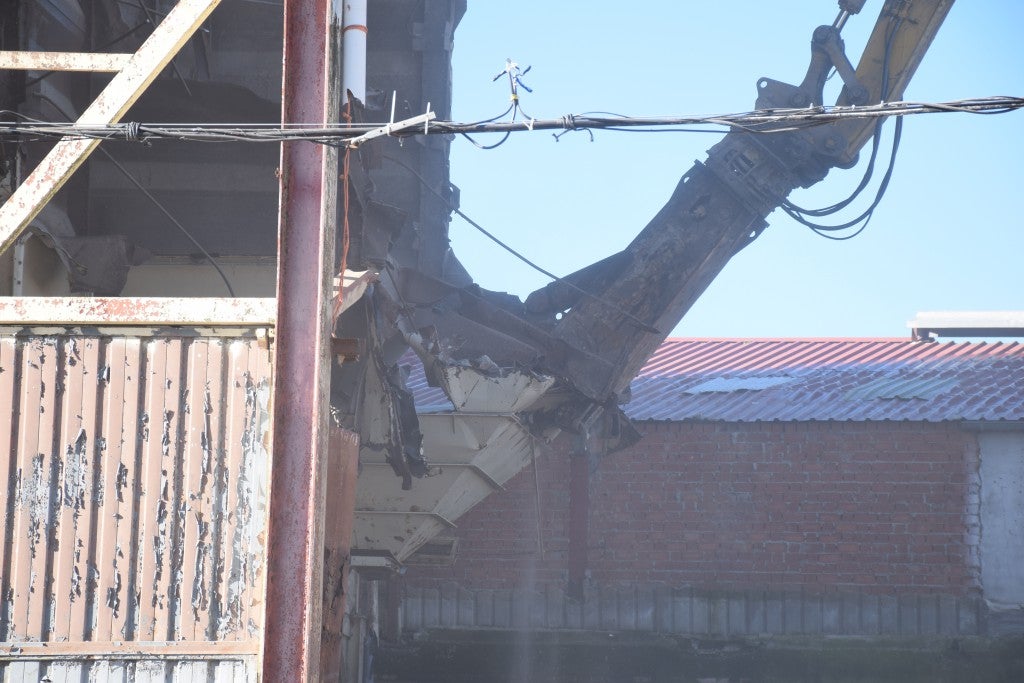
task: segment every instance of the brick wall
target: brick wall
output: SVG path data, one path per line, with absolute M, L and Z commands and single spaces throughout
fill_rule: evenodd
M 459 545 L 454 566 L 434 568 L 410 567 L 406 575 L 411 581 L 440 579 L 456 581 L 470 587 L 507 588 L 551 582 L 565 582 L 567 577 L 569 500 L 568 493 L 569 459 L 560 439 L 552 448 L 544 448 L 535 463 L 537 468 L 528 467 L 505 485 L 507 489 L 493 494 L 456 521 Z M 538 506 L 541 522 L 538 534 Z M 543 542 L 543 554 L 538 550 Z
M 759 424 L 644 423 L 644 439 L 634 448 L 603 458 L 590 476 L 587 558 L 589 586 L 654 585 L 712 590 L 762 590 L 875 593 L 881 595 L 974 594 L 977 584 L 977 539 L 968 526 L 977 514 L 977 439 L 954 425 L 914 423 L 785 423 Z M 560 439 L 538 463 L 536 473 L 529 468 L 457 522 L 460 547 L 454 567 L 408 569 L 406 584 L 423 587 L 450 580 L 467 589 L 566 586 L 570 537 L 568 439 Z

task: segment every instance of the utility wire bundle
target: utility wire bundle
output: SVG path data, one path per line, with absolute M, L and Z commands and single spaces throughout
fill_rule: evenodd
M 41 121 L 10 110 L 0 110 L 0 138 L 1 142 L 22 142 L 34 140 L 67 138 L 149 142 L 163 139 L 220 142 L 234 141 L 259 142 L 309 141 L 315 143 L 337 145 L 387 126 L 391 128 L 389 136 L 401 138 L 422 135 L 437 135 L 530 132 L 544 130 L 670 130 L 691 132 L 679 126 L 711 126 L 760 134 L 782 133 L 852 118 L 883 118 L 933 113 L 999 114 L 1024 108 L 1024 97 L 997 96 L 938 103 L 890 102 L 864 106 L 824 106 L 796 109 L 776 109 L 707 116 L 662 116 L 642 117 L 596 114 L 570 114 L 551 119 L 494 120 L 466 123 L 438 120 L 401 127 L 393 123 L 367 123 L 324 126 L 295 124 L 169 123 L 137 123 L 86 124 Z M 516 103 L 512 109 L 522 112 Z
M 23 142 L 60 139 L 90 139 L 149 143 L 161 140 L 209 142 L 306 142 L 350 148 L 376 137 L 387 136 L 401 139 L 421 135 L 461 135 L 477 147 L 488 151 L 505 143 L 513 132 L 562 131 L 554 135 L 556 141 L 566 132 L 583 131 L 604 130 L 628 132 L 740 132 L 754 134 L 785 133 L 850 119 L 876 119 L 871 155 L 864 177 L 849 197 L 823 209 L 806 209 L 783 199 L 781 207 L 790 217 L 828 239 L 848 240 L 864 230 L 885 192 L 892 173 L 901 133 L 903 116 L 930 113 L 1000 114 L 1024 108 L 1024 97 L 999 96 L 933 103 L 899 101 L 857 106 L 816 106 L 807 108 L 758 110 L 724 115 L 635 117 L 605 112 L 569 114 L 553 119 L 534 119 L 522 109 L 518 89 L 533 92 L 521 79 L 531 68 L 522 69 L 510 59 L 492 81 L 507 78 L 511 103 L 500 115 L 470 123 L 437 121 L 428 104 L 426 113 L 403 121 L 394 121 L 395 96 L 392 100 L 391 122 L 383 123 L 341 123 L 330 126 L 294 124 L 168 123 L 147 124 L 136 122 L 93 124 L 42 121 L 14 111 L 0 109 L 0 142 Z M 813 219 L 833 215 L 850 205 L 870 181 L 878 152 L 883 122 L 890 117 L 897 117 L 889 164 L 871 206 L 853 220 L 837 225 L 821 225 Z M 587 296 L 617 308 L 545 270 L 500 240 L 456 208 L 454 212 L 518 259 L 552 279 L 563 282 Z M 216 261 L 175 218 L 111 156 L 111 160 L 183 231 L 218 271 L 230 292 L 234 290 Z M 502 133 L 502 137 L 494 144 L 481 144 L 469 134 Z M 428 189 L 444 201 L 444 197 L 411 168 L 393 157 L 387 157 L 416 176 Z M 890 38 L 887 44 L 882 92 L 887 90 Z M 839 236 L 832 234 L 852 228 L 853 232 Z M 628 314 L 636 323 L 645 324 Z

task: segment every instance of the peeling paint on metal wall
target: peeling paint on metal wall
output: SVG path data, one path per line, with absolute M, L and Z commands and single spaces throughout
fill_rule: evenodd
M 0 674 L 4 683 L 36 683 L 40 681 L 86 681 L 90 683 L 154 683 L 158 681 L 213 681 L 219 683 L 228 683 L 257 680 L 252 666 L 242 661 L 190 661 L 186 660 L 168 661 L 146 659 L 141 660 L 57 661 L 22 661 L 0 662 Z
M 165 328 L 148 335 L 113 336 L 0 329 L 0 402 L 13 418 L 0 428 L 0 487 L 4 518 L 0 560 L 0 678 L 43 675 L 52 669 L 99 680 L 137 677 L 150 663 L 175 679 L 190 672 L 217 680 L 255 679 L 262 631 L 269 457 L 270 356 L 254 336 L 199 336 Z

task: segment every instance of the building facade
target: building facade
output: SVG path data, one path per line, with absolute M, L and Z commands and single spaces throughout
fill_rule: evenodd
M 838 635 L 901 644 L 996 638 L 1024 632 L 1024 540 L 1020 533 L 1024 501 L 1019 492 L 1024 479 L 1024 347 L 1014 343 L 945 343 L 899 340 L 667 340 L 636 380 L 627 410 L 645 436 L 635 447 L 602 457 L 600 444 L 560 437 L 534 465 L 463 518 L 453 534 L 450 566 L 411 566 L 404 578 L 401 612 L 404 633 L 443 633 L 452 643 L 486 634 L 533 632 L 565 637 L 679 637 L 763 644 L 807 637 L 821 644 Z M 570 663 L 552 653 L 550 662 Z

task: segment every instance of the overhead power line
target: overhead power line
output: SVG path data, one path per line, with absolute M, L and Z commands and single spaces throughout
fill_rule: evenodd
M 452 206 L 449 199 L 426 180 L 423 176 L 410 166 L 398 159 L 389 155 L 384 155 L 385 159 L 403 168 L 419 180 L 423 187 L 443 202 L 449 209 L 490 240 L 522 262 L 534 270 L 590 299 L 623 315 L 635 323 L 639 328 L 649 332 L 661 334 L 661 331 L 640 319 L 616 304 L 612 303 L 564 278 L 558 276 L 534 262 L 512 247 L 456 207 Z
M 235 292 L 226 274 L 217 261 L 203 246 L 190 231 L 186 229 L 154 195 L 147 189 L 108 151 L 101 146 L 100 150 L 107 158 L 126 178 L 133 185 L 146 196 L 167 219 L 178 228 L 181 233 L 193 244 L 216 271 L 222 280 L 231 297 L 236 297 Z M 62 109 L 59 104 L 49 97 L 44 95 L 38 95 L 66 117 L 68 113 Z
M 569 114 L 553 119 L 529 119 L 464 123 L 436 120 L 403 127 L 394 123 L 339 124 L 330 126 L 291 124 L 180 123 L 145 123 L 133 122 L 94 125 L 65 122 L 45 122 L 10 111 L 0 111 L 0 116 L 15 120 L 0 121 L 0 141 L 19 141 L 55 138 L 118 140 L 145 142 L 163 139 L 224 142 L 233 141 L 260 142 L 304 141 L 337 145 L 387 126 L 389 136 L 401 138 L 428 135 L 533 132 L 544 130 L 621 130 L 651 131 L 683 126 L 711 126 L 757 134 L 777 134 L 850 119 L 883 119 L 888 117 L 940 113 L 1000 114 L 1024 108 L 1024 97 L 997 96 L 937 103 L 905 102 L 889 102 L 864 106 L 824 106 L 796 109 L 776 109 L 707 116 L 665 116 L 643 117 L 587 114 Z

